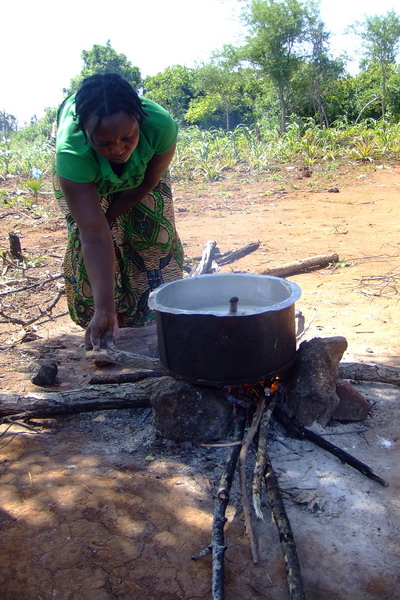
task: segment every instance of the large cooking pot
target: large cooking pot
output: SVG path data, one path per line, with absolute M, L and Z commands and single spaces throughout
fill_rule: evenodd
M 294 304 L 301 294 L 300 286 L 287 280 L 271 276 L 241 273 L 237 274 L 213 274 L 187 278 L 162 285 L 150 294 L 149 307 L 156 312 L 158 344 L 162 365 L 171 376 L 195 383 L 219 386 L 249 383 L 281 374 L 293 364 L 296 351 Z

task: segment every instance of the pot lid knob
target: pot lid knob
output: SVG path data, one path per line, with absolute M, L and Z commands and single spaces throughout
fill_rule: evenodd
M 237 309 L 238 301 L 239 301 L 238 297 L 232 297 L 229 302 L 230 302 L 230 311 L 229 309 L 230 314 L 235 314 L 237 313 Z

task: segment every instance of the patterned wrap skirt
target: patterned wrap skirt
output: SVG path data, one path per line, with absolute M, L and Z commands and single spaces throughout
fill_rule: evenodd
M 183 272 L 183 252 L 181 243 L 175 228 L 173 201 L 169 175 L 167 173 L 146 199 L 119 216 L 111 227 L 115 257 L 115 304 L 119 327 L 138 327 L 150 324 L 156 316 L 148 307 L 148 297 L 151 291 L 162 284 L 182 278 Z M 69 313 L 75 323 L 86 328 L 94 313 L 94 302 L 83 258 L 78 227 L 70 214 L 63 198 L 58 197 L 58 201 L 66 216 L 68 232 L 68 241 L 64 264 L 66 291 Z M 98 198 L 105 213 L 112 200 L 112 195 Z M 56 191 L 60 190 L 58 182 L 54 182 Z

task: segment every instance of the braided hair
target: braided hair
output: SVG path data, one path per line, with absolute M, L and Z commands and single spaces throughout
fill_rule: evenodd
M 77 129 L 80 129 L 86 137 L 85 125 L 90 116 L 96 116 L 97 120 L 94 130 L 99 126 L 103 118 L 113 115 L 121 111 L 123 111 L 135 118 L 141 124 L 146 115 L 141 101 L 137 93 L 129 83 L 118 74 L 114 73 L 106 73 L 104 74 L 96 74 L 86 78 L 81 83 L 75 98 L 77 125 Z

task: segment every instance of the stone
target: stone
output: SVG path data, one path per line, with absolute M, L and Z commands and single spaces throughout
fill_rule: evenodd
M 283 407 L 290 417 L 295 417 L 305 426 L 309 426 L 316 422 L 325 427 L 331 419 L 340 402 L 336 389 L 338 378 L 339 363 L 347 347 L 347 340 L 341 336 L 326 338 L 315 338 L 301 343 L 297 353 L 295 365 L 284 377 L 285 396 L 283 402 Z
M 226 441 L 231 434 L 234 426 L 234 409 L 225 397 L 222 389 L 196 385 L 171 378 L 161 378 L 150 399 L 153 409 L 153 423 L 157 434 L 164 438 L 180 442 L 186 442 L 205 443 Z
M 58 372 L 58 368 L 56 363 L 45 360 L 38 359 L 31 362 L 28 369 L 30 376 L 30 381 L 34 384 L 38 386 L 50 386 L 54 385 Z
M 336 386 L 336 392 L 340 400 L 339 405 L 332 416 L 332 420 L 339 421 L 363 421 L 368 417 L 371 406 L 370 402 L 361 394 L 348 382 L 339 379 Z

